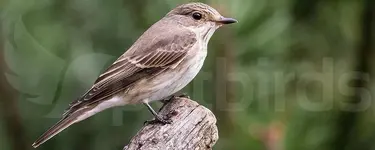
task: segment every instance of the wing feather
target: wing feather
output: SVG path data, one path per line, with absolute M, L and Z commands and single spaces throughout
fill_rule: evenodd
M 65 117 L 83 107 L 93 105 L 104 100 L 106 100 L 120 92 L 124 91 L 137 81 L 146 78 L 151 78 L 166 69 L 173 69 L 180 62 L 184 59 L 188 52 L 194 45 L 197 42 L 195 33 L 194 33 L 186 29 L 179 33 L 173 32 L 162 32 L 162 34 L 157 36 L 153 35 L 147 31 L 140 38 L 141 40 L 143 36 L 153 36 L 153 39 L 151 43 L 145 43 L 139 40 L 126 52 L 107 69 L 95 82 L 91 89 L 87 91 L 84 95 L 77 100 L 71 103 L 64 114 Z

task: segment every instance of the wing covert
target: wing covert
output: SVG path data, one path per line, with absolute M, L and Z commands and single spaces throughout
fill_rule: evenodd
M 103 100 L 105 100 L 130 87 L 134 83 L 141 79 L 153 77 L 164 70 L 169 68 L 174 69 L 185 57 L 190 49 L 195 45 L 197 41 L 195 33 L 187 30 L 181 33 L 165 32 L 158 36 L 154 36 L 151 42 L 145 43 L 140 39 L 150 33 L 145 32 L 136 43 L 126 52 L 119 58 L 102 74 L 99 77 L 95 82 L 91 89 L 86 92 L 81 98 L 71 103 L 64 116 L 65 116 L 75 111 L 83 106 L 94 104 Z

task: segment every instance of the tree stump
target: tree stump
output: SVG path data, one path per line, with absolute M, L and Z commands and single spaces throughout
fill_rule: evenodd
M 208 109 L 200 105 L 196 102 L 186 98 L 181 98 L 179 97 L 172 100 L 163 106 L 159 112 L 161 116 L 170 118 L 174 122 L 165 125 L 159 124 L 150 124 L 146 125 L 132 138 L 130 142 L 123 150 L 193 150 L 211 150 L 218 139 L 218 130 L 216 124 L 216 119 L 213 113 Z

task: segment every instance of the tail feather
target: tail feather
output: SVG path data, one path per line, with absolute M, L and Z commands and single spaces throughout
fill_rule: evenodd
M 71 125 L 79 121 L 77 118 L 78 117 L 83 113 L 79 111 L 78 112 L 74 112 L 74 113 L 68 116 L 63 118 L 50 128 L 37 139 L 32 145 L 35 149 L 36 148 L 59 133 Z

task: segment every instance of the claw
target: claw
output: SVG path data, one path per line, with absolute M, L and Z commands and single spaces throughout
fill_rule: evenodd
M 168 98 L 166 98 L 160 101 L 164 104 L 166 104 L 168 103 L 177 97 L 174 95 L 173 95 Z
M 145 121 L 144 124 L 151 124 L 158 123 L 162 123 L 163 125 L 172 123 L 173 122 L 169 119 L 171 118 L 165 119 L 164 120 L 163 116 L 160 116 L 157 112 L 156 113 L 153 109 L 146 101 L 144 104 L 153 115 L 156 118 L 153 120 L 149 121 Z
M 190 96 L 186 93 L 182 93 L 182 94 L 177 97 L 187 98 L 190 99 Z
M 155 119 L 151 120 L 146 120 L 144 123 L 144 125 L 154 124 L 158 124 L 159 123 L 163 125 L 170 124 L 172 123 L 172 120 L 170 119 L 163 119 L 163 116 L 162 118 L 159 114 Z

